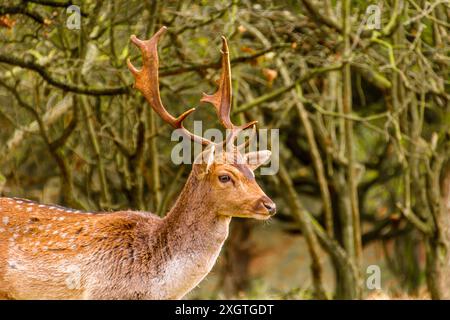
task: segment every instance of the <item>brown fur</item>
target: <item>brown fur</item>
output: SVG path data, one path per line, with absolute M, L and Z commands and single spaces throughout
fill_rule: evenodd
M 254 178 L 230 165 L 217 164 L 205 175 L 205 165 L 196 164 L 186 184 L 175 205 L 163 219 L 147 212 L 121 211 L 109 213 L 82 213 L 55 206 L 45 206 L 22 199 L 0 198 L 0 298 L 7 299 L 179 299 L 195 287 L 210 271 L 228 234 L 228 227 L 232 216 L 252 217 L 260 219 L 267 219 L 269 215 L 262 203 L 270 201 L 256 183 Z M 233 184 L 221 184 L 217 176 L 225 171 L 234 177 Z

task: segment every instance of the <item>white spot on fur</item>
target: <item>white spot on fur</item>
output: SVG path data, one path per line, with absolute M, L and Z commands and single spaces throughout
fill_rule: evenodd
M 9 222 L 9 217 L 5 216 L 6 217 L 3 217 L 2 221 L 4 225 L 7 225 Z
M 62 217 L 59 217 L 58 220 L 60 221 L 62 221 L 66 218 Z

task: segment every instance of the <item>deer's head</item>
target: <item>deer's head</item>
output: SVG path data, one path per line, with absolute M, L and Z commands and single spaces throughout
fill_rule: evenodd
M 206 148 L 204 152 L 199 155 L 195 161 L 192 174 L 202 184 L 203 188 L 202 195 L 209 201 L 214 203 L 215 212 L 220 215 L 235 217 L 239 217 L 261 219 L 266 219 L 276 213 L 276 205 L 264 192 L 257 183 L 253 171 L 268 160 L 270 156 L 270 151 L 266 150 L 262 151 L 252 152 L 242 155 L 237 148 L 232 148 L 232 151 L 217 151 L 215 146 L 213 145 Z
M 267 150 L 240 154 L 241 147 L 234 146 L 234 142 L 238 134 L 245 129 L 254 128 L 256 120 L 240 126 L 233 125 L 230 118 L 232 93 L 231 78 L 231 72 L 228 47 L 226 39 L 222 36 L 222 71 L 219 83 L 219 89 L 215 94 L 211 95 L 204 94 L 201 101 L 209 103 L 214 106 L 221 124 L 228 131 L 227 140 L 218 144 L 199 136 L 195 135 L 184 128 L 183 120 L 196 109 L 189 109 L 177 118 L 168 113 L 160 98 L 158 72 L 159 63 L 157 49 L 158 40 L 167 28 L 163 26 L 151 39 L 144 41 L 138 39 L 133 35 L 130 40 L 141 50 L 143 61 L 143 70 L 136 69 L 128 59 L 128 66 L 135 78 L 135 87 L 143 94 L 147 101 L 163 120 L 167 122 L 175 129 L 179 129 L 194 142 L 204 145 L 206 149 L 196 158 L 191 176 L 199 181 L 205 190 L 205 196 L 210 201 L 214 202 L 215 212 L 220 215 L 261 219 L 266 219 L 275 213 L 276 207 L 273 201 L 264 193 L 256 182 L 253 171 L 268 160 L 271 152 Z

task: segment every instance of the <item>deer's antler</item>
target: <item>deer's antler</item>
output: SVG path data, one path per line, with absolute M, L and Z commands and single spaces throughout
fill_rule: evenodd
M 230 117 L 232 104 L 232 95 L 231 72 L 228 44 L 226 38 L 222 35 L 222 71 L 219 83 L 218 91 L 212 95 L 204 93 L 201 102 L 207 102 L 212 104 L 215 108 L 221 124 L 227 129 L 233 130 L 231 134 L 227 139 L 227 142 L 231 141 L 236 137 L 239 132 L 255 125 L 258 121 L 252 121 L 246 124 L 239 126 L 234 125 L 231 121 Z
M 190 132 L 184 128 L 183 123 L 184 119 L 196 109 L 194 108 L 188 110 L 176 118 L 169 113 L 164 106 L 161 100 L 159 88 L 159 76 L 158 74 L 159 62 L 157 50 L 157 46 L 159 39 L 165 32 L 168 29 L 164 26 L 148 40 L 140 40 L 133 34 L 130 39 L 141 51 L 143 62 L 142 70 L 135 69 L 128 58 L 127 64 L 135 79 L 135 86 L 144 96 L 149 104 L 158 114 L 162 119 L 176 129 L 182 129 L 184 133 L 194 141 L 204 145 L 208 145 L 212 143 L 211 141 L 196 135 Z M 219 83 L 219 89 L 215 94 L 211 95 L 203 94 L 201 101 L 213 104 L 216 110 L 220 122 L 224 128 L 231 130 L 231 134 L 227 137 L 226 142 L 233 141 L 239 132 L 255 125 L 258 121 L 253 121 L 240 126 L 235 126 L 230 120 L 232 94 L 231 79 L 231 71 L 228 46 L 225 37 L 222 37 L 222 71 Z
M 140 49 L 143 61 L 143 65 L 142 70 L 136 69 L 128 58 L 127 64 L 135 79 L 135 86 L 143 95 L 149 104 L 165 122 L 169 123 L 174 129 L 182 129 L 185 134 L 190 137 L 193 141 L 206 145 L 212 142 L 199 136 L 195 135 L 184 128 L 183 123 L 184 119 L 196 109 L 192 108 L 186 111 L 176 118 L 169 113 L 164 106 L 161 100 L 159 88 L 159 73 L 158 75 L 159 62 L 157 49 L 157 45 L 160 37 L 164 34 L 167 28 L 164 26 L 148 40 L 140 40 L 134 35 L 130 36 L 131 41 Z

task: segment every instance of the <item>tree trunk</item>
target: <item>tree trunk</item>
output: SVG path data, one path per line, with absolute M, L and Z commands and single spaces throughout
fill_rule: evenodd
M 432 237 L 427 238 L 427 271 L 426 273 L 428 286 L 432 299 L 441 299 L 450 300 L 450 163 L 447 163 L 447 166 L 442 170 L 440 182 L 437 178 L 437 185 L 433 183 L 433 178 L 429 188 L 440 187 L 440 192 L 438 212 L 435 213 L 435 221 L 436 229 Z M 434 176 L 439 177 L 439 172 Z

